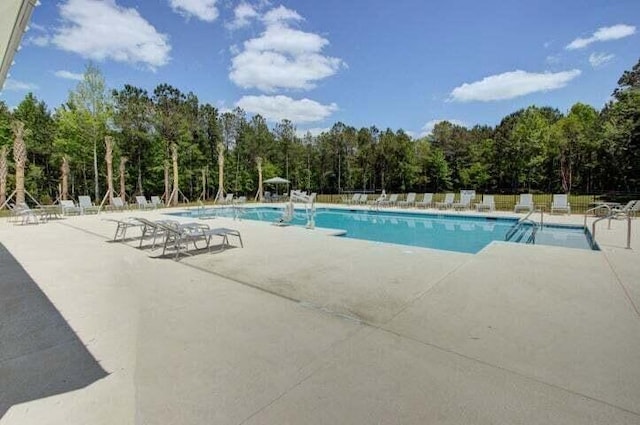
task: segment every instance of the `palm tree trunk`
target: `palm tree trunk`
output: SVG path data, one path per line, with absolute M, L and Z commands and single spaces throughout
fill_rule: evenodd
M 219 142 L 217 145 L 218 160 L 219 172 L 219 185 L 215 200 L 215 202 L 222 201 L 225 195 L 224 192 L 224 150 L 225 148 L 223 143 Z
M 67 156 L 65 155 L 63 158 L 61 169 L 62 180 L 61 185 L 61 200 L 68 200 L 68 182 L 69 174 L 70 170 Z
M 120 196 L 124 204 L 126 201 L 126 194 L 125 177 L 125 173 L 126 169 L 125 166 L 128 159 L 127 157 L 121 157 L 120 160 L 119 170 L 120 184 Z
M 171 201 L 172 206 L 178 204 L 179 185 L 178 164 L 178 153 L 177 146 L 174 142 L 171 146 L 172 155 L 173 171 L 173 197 Z
M 14 138 L 14 143 L 13 152 L 16 170 L 15 182 L 16 186 L 16 204 L 25 204 L 25 187 L 24 174 L 27 155 L 26 146 L 24 140 L 24 124 L 19 121 L 14 121 L 12 127 Z
M 6 193 L 7 181 L 8 169 L 7 156 L 8 152 L 6 146 L 2 146 L 0 149 L 0 205 L 4 205 L 6 201 Z
M 256 161 L 257 168 L 258 174 L 258 188 L 255 199 L 259 202 L 263 202 L 263 186 L 262 165 L 262 158 L 257 156 Z
M 114 194 L 113 185 L 112 155 L 113 155 L 112 147 L 113 139 L 109 136 L 105 136 L 105 160 L 107 168 L 107 192 L 109 199 L 109 204 L 113 204 L 113 192 Z

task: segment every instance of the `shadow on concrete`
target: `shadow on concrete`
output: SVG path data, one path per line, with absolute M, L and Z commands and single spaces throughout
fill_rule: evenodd
M 108 375 L 87 349 L 60 313 L 6 248 L 0 243 L 0 420 L 8 410 L 13 405 L 82 388 Z

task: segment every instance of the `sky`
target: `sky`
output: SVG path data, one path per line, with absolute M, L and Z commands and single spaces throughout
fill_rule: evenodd
M 30 91 L 52 109 L 63 103 L 81 78 L 88 61 L 96 62 L 111 89 L 130 84 L 152 91 L 157 84 L 168 83 L 224 111 L 240 106 L 249 115 L 260 113 L 273 125 L 284 118 L 292 120 L 300 133 L 317 133 L 340 121 L 351 126 L 402 129 L 416 138 L 428 134 L 437 122 L 446 120 L 469 127 L 478 124 L 497 125 L 504 116 L 529 105 L 550 106 L 565 112 L 578 101 L 600 108 L 607 102 L 621 74 L 640 59 L 640 0 L 537 0 L 533 1 L 473 0 L 426 1 L 422 0 L 282 0 L 40 0 L 0 96 L 12 108 Z

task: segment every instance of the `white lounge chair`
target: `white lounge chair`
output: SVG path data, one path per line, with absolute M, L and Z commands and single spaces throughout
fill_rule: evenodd
M 484 194 L 483 198 L 481 203 L 476 204 L 476 211 L 480 211 L 484 210 L 495 211 L 494 195 L 488 195 Z
M 382 206 L 395 206 L 398 201 L 398 194 L 391 194 L 388 199 L 386 199 L 380 202 L 379 205 Z
M 349 204 L 353 204 L 358 203 L 360 196 L 360 194 L 358 193 L 354 193 L 351 198 L 345 197 L 344 195 L 342 199 L 343 203 Z
M 121 197 L 113 197 L 111 201 L 111 205 L 108 206 L 108 209 L 113 210 L 119 211 L 123 211 L 125 209 L 125 205 Z
M 14 206 L 8 205 L 12 215 L 12 221 L 16 224 L 20 223 L 21 225 L 30 224 L 38 224 L 41 222 L 41 218 L 35 211 L 30 209 L 27 204 L 17 204 Z
M 554 194 L 551 206 L 551 214 L 558 212 L 563 212 L 570 215 L 571 211 L 570 204 L 568 200 L 568 195 L 564 194 Z
M 423 207 L 425 208 L 433 206 L 433 193 L 424 193 L 423 196 L 423 200 L 421 201 L 416 202 L 415 205 L 417 207 Z
M 140 196 L 136 196 L 136 202 L 139 209 L 154 209 L 155 207 L 152 203 L 148 202 L 145 196 L 139 195 Z
M 230 193 L 228 193 L 224 199 L 223 199 L 221 203 L 224 204 L 231 204 L 233 201 L 234 194 Z
M 164 207 L 164 203 L 162 201 L 159 196 L 151 196 L 150 201 L 152 205 L 156 208 L 160 208 Z
M 362 204 L 366 205 L 368 201 L 368 195 L 364 193 L 362 193 L 359 198 L 358 200 L 358 204 Z
M 79 206 L 81 211 L 81 214 L 89 214 L 93 213 L 95 214 L 99 213 L 99 206 L 97 206 L 92 202 L 90 197 L 88 196 L 79 196 L 78 198 L 79 202 Z
M 447 193 L 446 192 L 444 201 L 435 203 L 436 207 L 440 209 L 451 208 L 454 202 L 455 194 L 453 193 Z
M 533 195 L 531 194 L 521 194 L 520 197 L 519 202 L 515 205 L 514 210 L 515 214 L 521 210 L 525 210 L 528 212 L 533 210 L 534 208 L 533 199 Z
M 75 204 L 73 200 L 62 200 L 61 199 L 60 204 L 62 208 L 62 214 L 65 215 L 74 215 L 72 214 L 78 215 L 82 213 L 82 209 L 78 206 Z
M 407 207 L 411 207 L 415 205 L 416 199 L 416 193 L 411 192 L 407 194 L 406 200 L 402 201 L 398 201 L 397 205 L 400 207 L 404 206 Z
M 468 209 L 471 207 L 471 203 L 472 195 L 467 193 L 462 193 L 461 196 L 460 201 L 452 204 L 451 207 L 457 210 L 462 209 Z

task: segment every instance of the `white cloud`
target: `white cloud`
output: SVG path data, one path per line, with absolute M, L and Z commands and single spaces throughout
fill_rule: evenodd
M 31 91 L 36 90 L 39 88 L 37 85 L 8 78 L 6 80 L 2 89 L 8 91 Z
M 84 77 L 82 73 L 75 73 L 65 70 L 59 70 L 55 72 L 54 73 L 55 76 L 60 78 L 74 80 L 79 81 L 83 80 Z
M 219 13 L 216 4 L 217 0 L 169 0 L 171 8 L 176 12 L 188 18 L 191 17 L 195 17 L 203 21 L 212 22 L 218 17 Z
M 433 131 L 434 127 L 439 123 L 446 121 L 452 124 L 465 127 L 465 123 L 459 120 L 455 119 L 435 119 L 429 121 L 422 127 L 418 137 L 424 137 L 430 135 Z M 413 137 L 413 132 L 411 133 L 412 137 Z
M 288 119 L 295 123 L 303 123 L 320 121 L 325 119 L 339 109 L 335 103 L 324 105 L 312 100 L 308 99 L 295 100 L 289 97 L 281 95 L 273 96 L 243 96 L 235 105 L 250 113 L 259 114 L 269 121 L 273 122 L 277 122 L 283 119 Z
M 574 70 L 552 73 L 548 72 L 542 73 L 532 73 L 519 70 L 490 76 L 478 81 L 470 83 L 465 83 L 453 89 L 450 95 L 450 100 L 459 102 L 482 101 L 492 101 L 509 99 L 537 92 L 554 90 L 564 87 L 572 80 L 581 74 L 581 70 L 575 69 Z
M 43 35 L 39 36 L 31 37 L 26 38 L 26 44 L 30 44 L 35 45 L 40 47 L 44 47 L 48 45 L 51 41 L 51 37 L 47 35 Z
M 599 53 L 595 53 L 595 52 L 590 54 L 589 59 L 589 63 L 590 63 L 592 67 L 597 68 L 602 66 L 611 61 L 615 56 L 614 54 Z
M 169 55 L 171 48 L 169 44 L 167 35 L 160 33 L 134 9 L 118 6 L 114 0 L 67 0 L 59 6 L 62 22 L 62 26 L 56 29 L 51 41 L 54 45 L 63 50 L 79 54 L 83 57 L 100 61 L 109 59 L 130 64 L 141 64 L 153 69 L 167 64 L 170 60 Z
M 595 42 L 599 42 L 619 39 L 633 35 L 637 27 L 623 24 L 618 24 L 608 27 L 602 27 L 593 33 L 593 35 L 587 38 L 577 38 L 565 47 L 570 50 L 584 48 Z
M 265 14 L 262 19 L 266 25 L 284 24 L 289 21 L 301 21 L 305 19 L 295 11 L 282 6 L 272 9 Z
M 328 40 L 316 34 L 303 31 L 289 27 L 288 22 L 304 19 L 296 12 L 281 6 L 268 12 L 261 18 L 267 27 L 259 37 L 244 41 L 243 50 L 233 56 L 229 77 L 237 85 L 243 88 L 256 88 L 265 92 L 273 92 L 278 89 L 301 89 L 306 90 L 314 88 L 317 81 L 328 77 L 336 73 L 344 64 L 341 59 L 322 55 L 322 49 L 329 44 Z
M 258 18 L 259 14 L 251 4 L 244 2 L 239 3 L 234 10 L 234 20 L 224 25 L 229 29 L 234 30 L 248 26 L 252 20 Z

